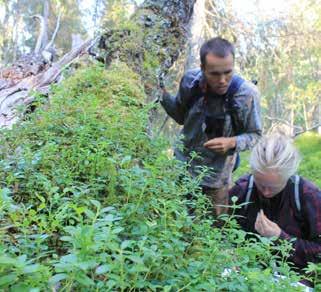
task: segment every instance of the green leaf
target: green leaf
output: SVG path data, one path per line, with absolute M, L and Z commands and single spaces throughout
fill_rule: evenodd
M 85 213 L 89 219 L 92 219 L 96 216 L 94 212 L 88 209 L 87 210 L 86 208 Z
M 73 264 L 78 262 L 78 259 L 76 254 L 69 254 L 67 255 L 66 255 L 62 257 L 61 258 L 61 262 L 67 263 L 71 263 Z
M 139 265 L 133 265 L 135 266 L 131 267 L 130 272 L 135 273 L 148 272 L 149 270 L 150 269 L 146 267 L 146 266 L 138 264 Z
M 70 236 L 64 236 L 60 237 L 61 242 L 62 241 L 71 242 L 73 241 L 73 238 Z
M 116 227 L 116 228 L 112 230 L 113 235 L 114 234 L 117 234 L 123 231 L 125 229 L 121 227 Z
M 104 213 L 109 212 L 115 209 L 114 207 L 106 207 L 100 210 L 102 211 L 99 212 Z
M 121 244 L 121 249 L 126 249 L 126 248 L 131 246 L 134 242 L 135 241 L 129 240 L 124 240 Z
M 144 263 L 142 258 L 134 255 L 129 255 L 131 256 L 127 256 L 127 258 L 134 262 L 139 264 L 143 264 Z
M 63 280 L 68 278 L 68 275 L 64 273 L 59 273 L 61 274 L 57 274 L 50 278 L 49 283 L 51 286 L 55 285 L 59 282 Z
M 32 264 L 34 265 L 29 265 L 25 267 L 24 266 L 23 273 L 29 274 L 27 273 L 34 273 L 39 270 L 40 266 L 39 264 Z
M 24 283 L 19 283 L 10 287 L 10 291 L 17 292 L 38 292 L 41 290 L 37 288 L 33 288 L 33 287 L 28 285 Z
M 11 274 L 4 276 L 0 277 L 0 285 L 1 287 L 5 287 L 7 285 L 12 285 L 17 279 L 18 278 L 17 275 L 12 273 L 13 274 Z
M 99 201 L 95 200 L 93 200 L 93 199 L 89 201 L 98 209 L 102 208 L 101 207 L 101 205 Z
M 85 274 L 81 274 L 76 277 L 76 281 L 83 285 L 87 287 L 90 286 L 94 286 L 95 284 L 95 282 L 87 276 Z
M 17 262 L 17 260 L 7 256 L 0 256 L 0 265 L 15 265 Z
M 99 274 L 103 274 L 110 271 L 110 265 L 105 264 L 103 265 L 102 265 L 96 268 L 96 274 L 101 275 Z

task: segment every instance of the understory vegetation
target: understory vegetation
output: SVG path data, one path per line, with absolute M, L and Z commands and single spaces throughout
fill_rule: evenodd
M 296 140 L 296 144 L 300 152 L 302 161 L 299 169 L 299 173 L 313 182 L 321 189 L 321 179 L 320 175 L 321 171 L 321 136 L 317 134 L 313 133 L 306 133 L 300 137 Z
M 81 70 L 54 89 L 49 105 L 38 98 L 38 109 L 22 123 L 9 130 L 2 132 L 0 146 L 0 177 L 1 181 L 0 202 L 0 290 L 6 291 L 121 291 L 302 291 L 291 284 L 300 278 L 291 271 L 285 261 L 291 246 L 285 243 L 277 246 L 271 240 L 255 236 L 249 237 L 237 227 L 233 217 L 225 218 L 223 228 L 215 228 L 208 207 L 208 201 L 198 192 L 197 181 L 189 177 L 184 167 L 168 155 L 169 144 L 163 138 L 150 138 L 148 127 L 148 117 L 153 105 L 143 104 L 146 99 L 139 79 L 124 63 L 112 64 L 108 71 L 96 65 Z M 317 180 L 319 160 L 303 160 L 302 172 L 306 172 L 308 178 Z M 311 136 L 309 146 L 313 147 L 313 157 L 320 156 L 320 140 Z M 188 207 L 197 209 L 194 216 L 189 216 Z M 287 276 L 275 281 L 274 272 Z M 185 197 L 190 193 L 196 198 L 191 202 Z M 308 149 L 302 140 L 302 151 Z

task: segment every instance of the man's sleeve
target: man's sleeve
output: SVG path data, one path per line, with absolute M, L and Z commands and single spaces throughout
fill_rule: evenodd
M 244 111 L 244 117 L 243 115 L 245 127 L 244 132 L 236 137 L 236 150 L 237 152 L 246 150 L 250 149 L 255 146 L 259 139 L 262 134 L 261 109 L 260 111 L 260 95 L 258 90 L 252 88 L 248 93 L 244 93 L 249 95 L 246 103 L 246 107 Z
M 291 254 L 290 258 L 297 266 L 302 267 L 306 266 L 308 262 L 312 262 L 316 263 L 321 262 L 321 193 L 320 189 L 315 191 L 301 195 L 305 197 L 304 201 L 303 199 L 302 210 L 301 211 L 304 219 L 306 228 L 309 230 L 309 239 L 307 240 L 297 238 L 297 239 L 283 231 L 281 232 L 280 239 L 288 240 L 293 242 L 293 250 Z
M 188 110 L 188 104 L 192 97 L 191 95 L 191 91 L 189 81 L 189 77 L 186 73 L 181 80 L 179 88 L 179 90 L 176 96 L 172 96 L 167 92 L 164 93 L 160 102 L 163 107 L 169 116 L 175 120 L 178 124 L 183 125 L 184 123 L 185 116 Z

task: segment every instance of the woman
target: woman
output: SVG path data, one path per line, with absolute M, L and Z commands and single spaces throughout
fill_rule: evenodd
M 246 203 L 242 208 L 236 210 L 237 215 L 241 215 L 241 218 L 237 217 L 240 225 L 245 231 L 257 233 L 265 237 L 276 237 L 282 239 L 291 241 L 293 248 L 290 259 L 299 269 L 306 267 L 309 262 L 320 262 L 321 248 L 321 190 L 309 181 L 299 176 L 295 176 L 300 160 L 298 152 L 290 139 L 283 135 L 279 134 L 272 134 L 261 139 L 259 143 L 253 148 L 250 158 L 250 165 L 252 174 L 241 177 L 230 191 L 230 199 L 234 196 L 238 197 L 237 204 Z

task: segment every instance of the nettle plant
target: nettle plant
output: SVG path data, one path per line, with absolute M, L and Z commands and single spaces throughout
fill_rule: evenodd
M 10 130 L 3 131 L 1 136 L 0 169 L 0 289 L 4 291 L 126 291 L 150 290 L 177 291 L 187 290 L 200 291 L 263 291 L 300 290 L 290 285 L 299 279 L 289 268 L 285 260 L 289 251 L 289 245 L 276 245 L 270 240 L 247 234 L 238 228 L 233 217 L 226 217 L 224 226 L 220 229 L 213 227 L 213 220 L 208 209 L 208 203 L 197 187 L 197 180 L 189 177 L 185 166 L 168 156 L 168 144 L 163 138 L 151 139 L 147 133 L 148 116 L 151 105 L 144 104 L 146 98 L 138 76 L 122 63 L 111 65 L 108 71 L 97 65 L 82 69 L 54 89 L 48 105 L 39 99 L 37 110 L 24 121 Z M 275 281 L 273 275 L 276 271 L 287 277 Z M 195 208 L 195 214 L 190 216 L 187 208 Z M 191 194 L 195 199 L 188 202 L 186 194 Z

